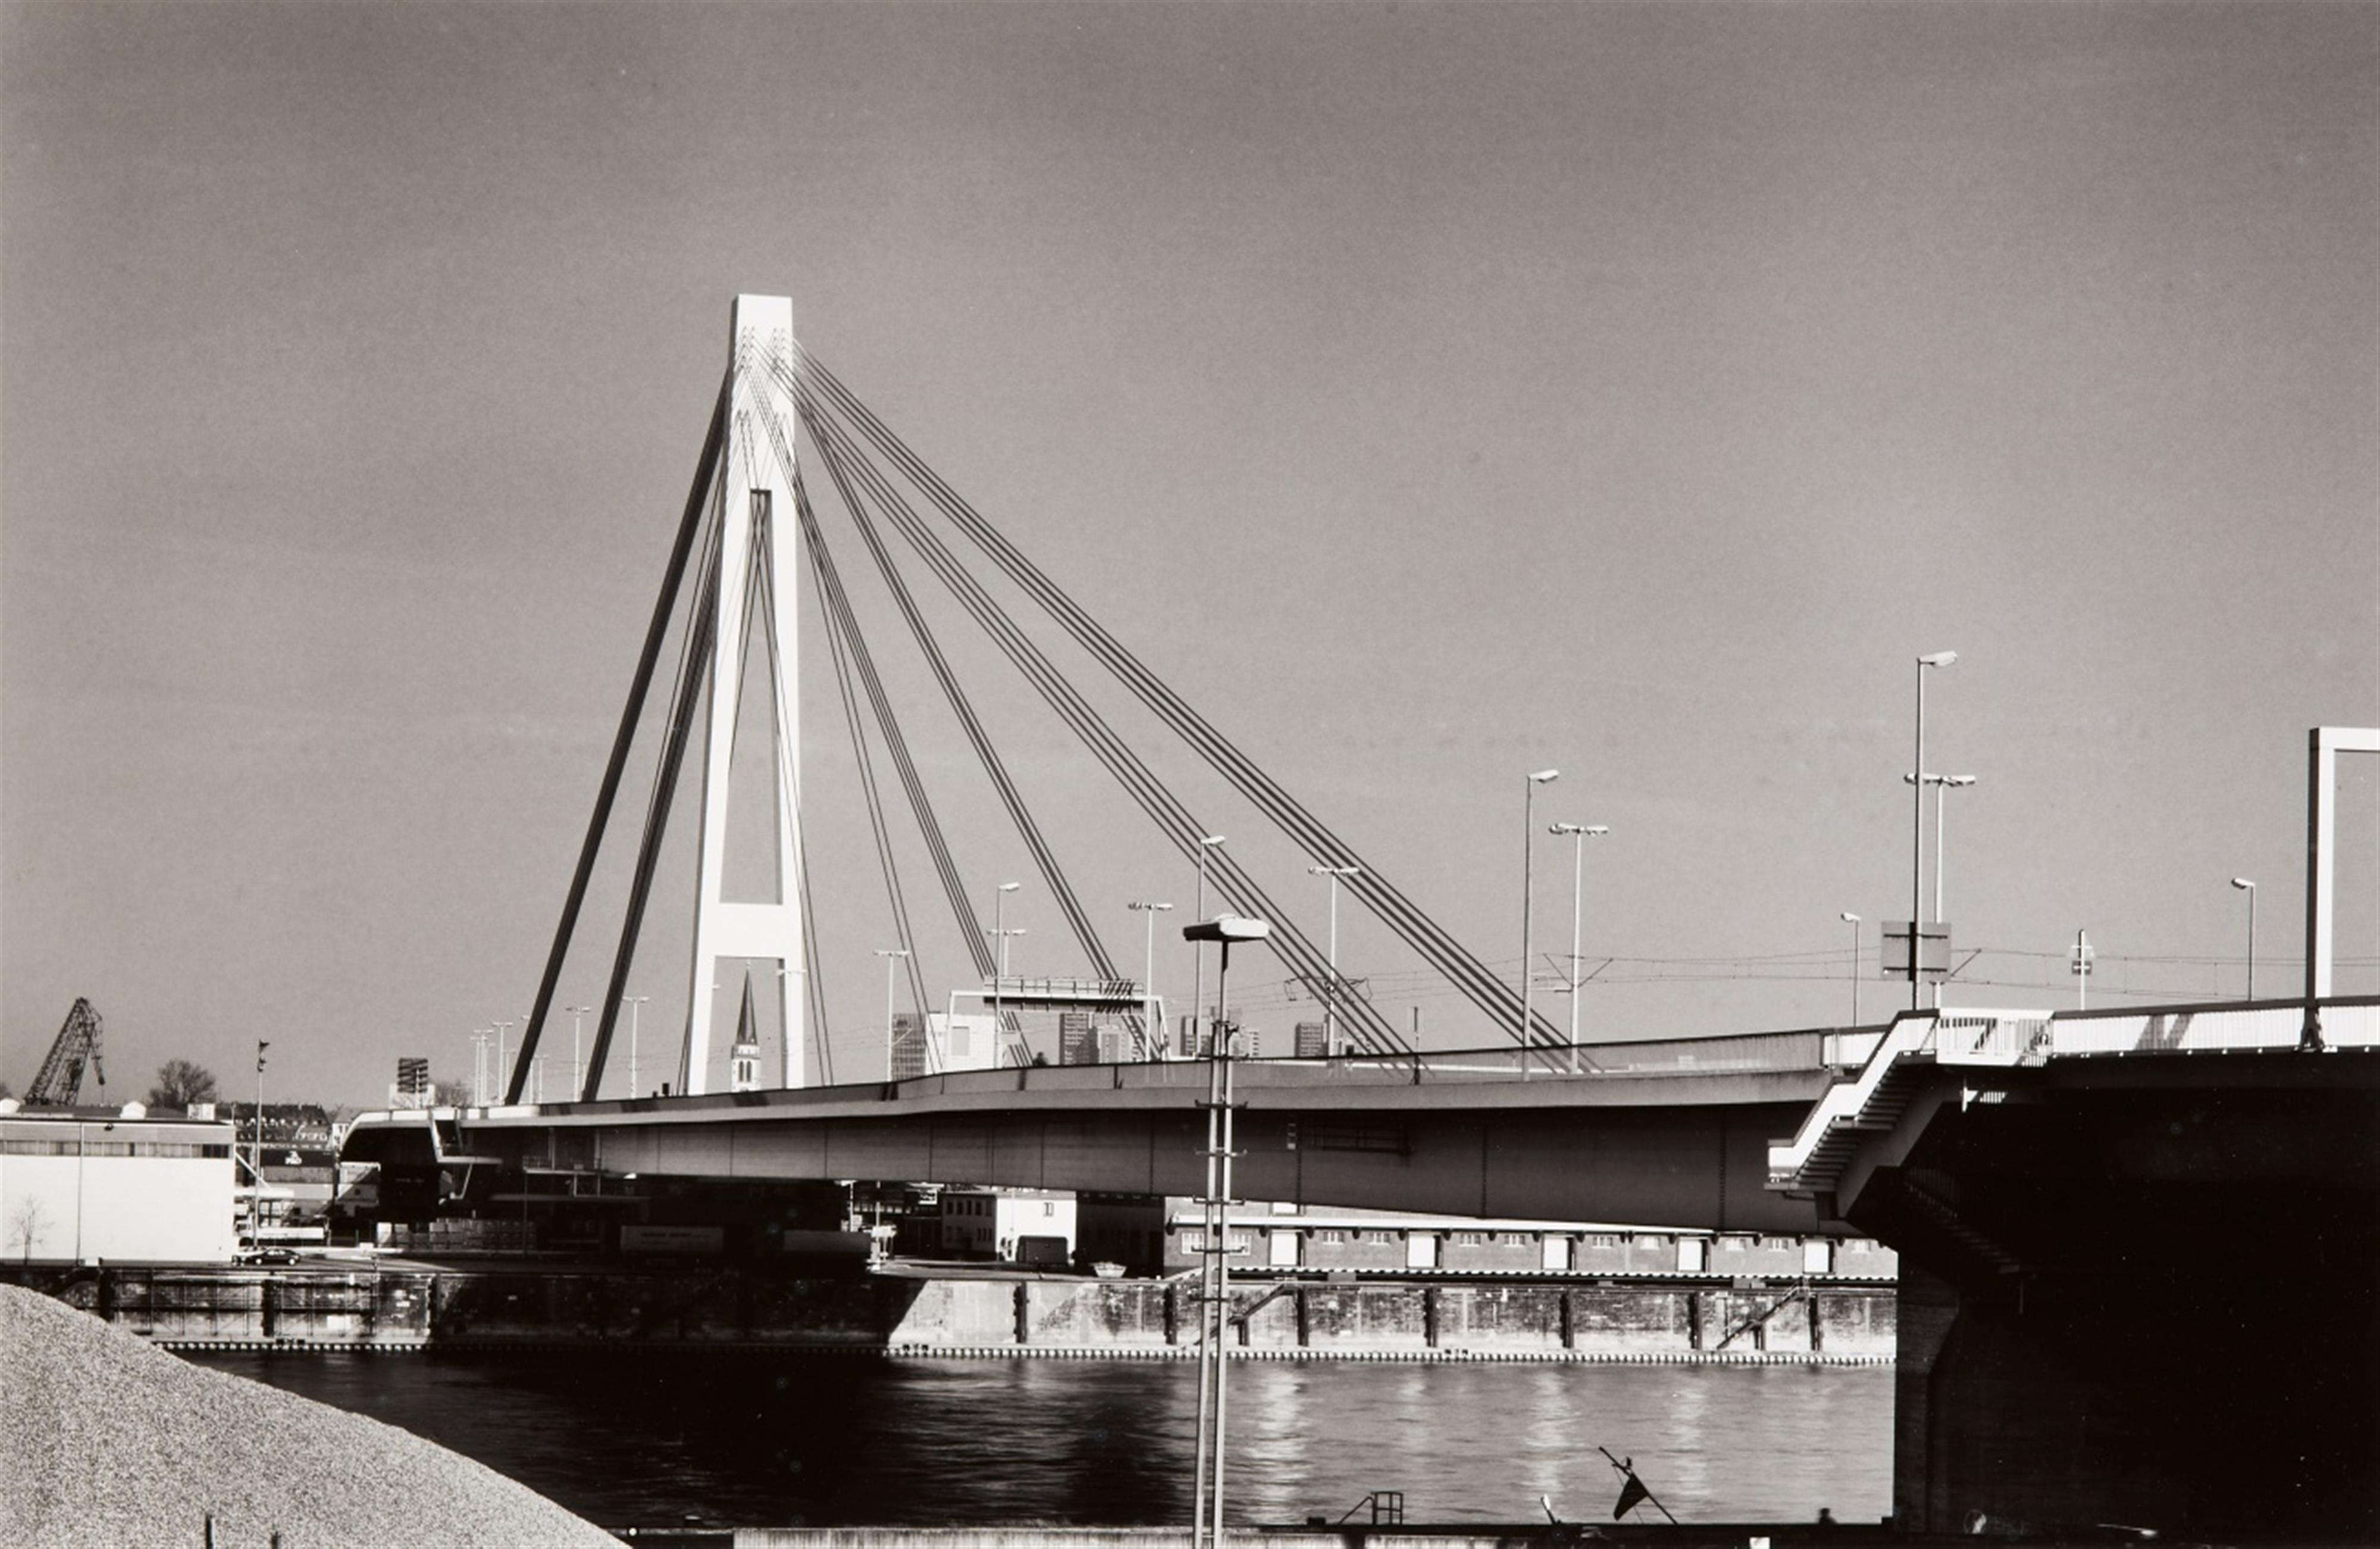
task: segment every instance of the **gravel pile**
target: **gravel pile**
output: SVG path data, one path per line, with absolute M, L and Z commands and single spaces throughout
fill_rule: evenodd
M 76 1310 L 19 1287 L 0 1285 L 0 1545 L 62 1549 L 202 1546 L 210 1514 L 217 1549 L 266 1549 L 276 1531 L 283 1549 L 475 1546 L 480 1549 L 613 1546 L 617 1541 L 513 1481 L 408 1433 L 234 1376 L 198 1368 Z

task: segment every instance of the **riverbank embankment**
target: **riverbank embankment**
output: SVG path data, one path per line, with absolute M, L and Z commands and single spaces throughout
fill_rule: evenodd
M 351 1269 L 310 1265 L 233 1269 L 97 1266 L 59 1273 L 35 1287 L 166 1348 L 445 1350 L 560 1348 L 834 1350 L 902 1356 L 1166 1360 L 1195 1354 L 1196 1287 L 1184 1280 L 902 1275 L 802 1276 L 755 1265 L 553 1266 L 525 1261 L 428 1265 L 385 1261 Z M 1894 1295 L 1889 1286 L 1742 1282 L 1621 1283 L 1253 1280 L 1233 1292 L 1232 1349 L 1245 1359 L 1890 1363 L 1897 1342 Z

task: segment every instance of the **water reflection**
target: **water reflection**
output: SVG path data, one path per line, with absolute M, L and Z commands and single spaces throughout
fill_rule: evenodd
M 200 1360 L 414 1431 L 522 1481 L 591 1519 L 613 1525 L 703 1519 L 752 1525 L 941 1524 L 993 1520 L 1159 1525 L 1188 1519 L 1196 1408 L 1196 1364 L 750 1356 L 459 1358 L 237 1353 Z M 1235 1364 L 1231 1375 L 1228 1506 L 1232 1520 L 1294 1522 L 1314 1512 L 1336 1518 L 1372 1489 L 1402 1489 L 1416 1520 L 1535 1520 L 1544 1494 L 1572 1520 L 1605 1518 L 1618 1484 L 1594 1446 L 1634 1457 L 1651 1486 L 1685 1520 L 1811 1519 L 1822 1504 L 1848 1522 L 1888 1509 L 1891 1378 L 1886 1370 L 1323 1362 Z

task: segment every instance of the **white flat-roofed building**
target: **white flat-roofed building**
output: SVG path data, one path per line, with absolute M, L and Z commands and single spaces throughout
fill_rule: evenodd
M 234 1126 L 177 1114 L 150 1117 L 138 1103 L 117 1110 L 24 1108 L 0 1101 L 0 1255 L 16 1263 L 115 1262 L 225 1262 L 234 1253 Z
M 1024 1262 L 1064 1263 L 1071 1259 L 1076 1234 L 1076 1200 L 1071 1192 L 1014 1189 L 946 1188 L 941 1193 L 941 1251 L 956 1256 Z

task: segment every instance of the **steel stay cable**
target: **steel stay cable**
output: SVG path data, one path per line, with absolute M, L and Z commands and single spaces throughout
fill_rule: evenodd
M 627 903 L 598 1029 L 596 1045 L 586 1079 L 586 1091 L 598 1092 L 650 889 L 711 643 L 715 638 L 720 512 L 724 489 L 715 483 L 710 511 L 711 531 L 690 605 L 676 688 L 671 702 L 666 731 L 635 864 Z
M 840 427 L 804 403 L 805 418 L 832 472 L 849 457 L 885 514 L 988 634 L 1186 857 L 1195 857 L 1197 837 L 1206 832 L 1090 705 L 906 505 Z M 1329 962 L 1234 860 L 1220 857 L 1226 896 L 1277 921 L 1282 936 L 1274 944 L 1300 972 L 1318 984 L 1329 982 Z M 1407 1044 L 1375 1009 L 1350 1006 L 1358 1040 L 1375 1052 L 1404 1052 Z
M 893 523 L 1002 649 L 1186 857 L 1195 857 L 1196 837 L 1204 834 L 1172 793 L 1157 779 L 1079 693 L 907 506 L 844 434 L 829 421 L 825 429 L 837 440 L 835 449 L 853 457 Z M 1275 921 L 1282 935 L 1274 944 L 1293 968 L 1318 985 L 1329 982 L 1328 960 L 1239 866 L 1227 856 L 1221 858 L 1227 901 L 1235 901 Z M 1408 1047 L 1384 1018 L 1368 1007 L 1349 1009 L 1360 1042 L 1402 1052 Z M 812 421 L 813 439 L 820 440 L 820 424 Z
M 1362 864 L 1359 857 L 1135 657 L 925 464 L 811 354 L 796 344 L 799 374 L 815 380 L 859 424 L 864 433 L 998 565 L 1098 659 L 1247 798 L 1324 864 Z M 1350 889 L 1385 923 L 1456 983 L 1475 1004 L 1501 1026 L 1518 1007 L 1520 997 L 1370 866 L 1349 880 Z M 1560 1043 L 1549 1020 L 1536 1016 L 1525 1042 Z
M 562 914 L 524 1035 L 524 1047 L 532 1057 L 551 1006 L 622 778 L 683 577 L 686 559 L 694 543 L 725 423 L 729 393 L 728 379 L 722 376 L 698 461 L 695 476 L 665 568 L 663 580 L 632 677 L 628 696 L 565 898 Z M 506 1079 L 506 1102 L 516 1102 L 528 1067 L 524 1059 Z
M 797 749 L 777 757 L 786 739 L 782 735 L 772 751 L 774 785 L 784 810 L 794 815 L 795 837 L 793 861 L 802 902 L 801 911 L 804 988 L 810 1011 L 811 1038 L 818 1051 L 821 1075 L 832 1085 L 832 1051 L 817 933 L 811 873 L 808 866 L 798 777 Z M 758 610 L 772 682 L 783 687 L 784 668 L 779 649 L 776 620 L 773 526 L 776 513 L 767 508 L 756 525 L 752 559 Z M 781 1019 L 785 1014 L 789 998 L 781 982 L 779 994 Z M 781 896 L 789 889 L 788 880 L 780 878 Z M 776 706 L 772 700 L 770 713 L 774 725 Z M 753 615 L 747 612 L 747 635 Z M 790 1082 L 791 1069 L 782 1071 Z
M 878 499 L 905 536 L 1006 653 L 1187 858 L 1196 856 L 1196 838 L 1204 834 L 1175 797 L 1147 768 L 1063 676 L 989 596 L 832 421 L 828 427 L 871 481 Z M 1328 960 L 1234 860 L 1220 856 L 1228 900 L 1274 920 L 1282 936 L 1273 944 L 1300 973 L 1319 987 L 1330 981 Z M 1408 1045 L 1376 1010 L 1349 1008 L 1359 1029 L 1368 1023 L 1373 1037 L 1402 1052 Z
M 921 1011 L 926 1004 L 914 933 L 883 806 L 883 799 L 866 737 L 842 619 L 835 612 L 828 593 L 824 571 L 830 564 L 805 494 L 797 487 L 795 499 L 811 579 L 820 598 L 830 654 L 855 753 L 899 947 L 904 956 L 915 1004 Z
M 820 538 L 820 529 L 800 480 L 794 490 L 806 533 L 811 539 L 814 568 L 820 579 L 839 632 L 847 640 L 859 676 L 943 884 L 963 938 L 978 972 L 989 977 L 994 963 L 938 819 L 919 776 L 863 634 L 859 630 L 837 568 Z
M 1117 977 L 1114 965 L 1035 821 L 928 624 L 879 536 L 865 518 L 835 450 L 819 436 L 815 421 L 810 424 L 828 473 L 864 539 L 896 603 L 967 737 L 1077 939 L 1100 976 L 1111 980 Z

